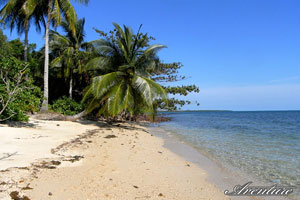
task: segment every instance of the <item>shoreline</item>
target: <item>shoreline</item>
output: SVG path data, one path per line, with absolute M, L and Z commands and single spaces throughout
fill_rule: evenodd
M 173 135 L 169 133 L 165 130 L 159 127 L 151 127 L 150 132 L 154 134 L 154 135 L 163 139 L 164 143 L 163 147 L 165 147 L 186 160 L 198 166 L 202 169 L 206 171 L 208 175 L 208 181 L 212 183 L 218 187 L 221 191 L 228 190 L 232 190 L 234 186 L 248 181 L 250 180 L 236 173 L 235 174 L 230 171 L 226 168 L 223 167 L 221 163 L 218 163 L 214 161 L 207 156 L 198 151 L 197 149 L 190 145 L 180 140 Z M 260 200 L 263 198 L 251 197 L 239 197 L 229 196 L 233 200 L 237 200 L 241 199 L 250 200 Z
M 262 186 L 271 186 L 272 184 L 258 180 L 252 176 L 245 173 L 241 170 L 215 159 L 213 159 L 209 156 L 205 154 L 191 144 L 187 143 L 166 130 L 159 126 L 152 126 L 149 128 L 151 133 L 165 141 L 163 146 L 186 160 L 197 165 L 202 169 L 206 171 L 208 175 L 208 181 L 214 184 L 218 188 L 222 191 L 228 190 L 232 191 L 234 186 L 238 185 L 242 185 L 250 181 L 254 183 L 251 185 Z M 233 200 L 271 200 L 291 200 L 294 199 L 290 197 L 278 196 L 265 196 L 261 197 L 257 196 L 228 196 Z
M 231 199 L 224 195 L 222 191 L 209 181 L 207 172 L 200 167 L 188 161 L 164 147 L 165 141 L 161 138 L 152 136 L 149 132 L 148 128 L 143 126 L 130 124 L 121 124 L 112 126 L 94 123 L 89 121 L 78 123 L 74 122 L 50 121 L 37 120 L 40 126 L 47 124 L 52 124 L 51 130 L 55 132 L 57 128 L 76 126 L 73 130 L 79 130 L 79 127 L 87 130 L 84 133 L 68 136 L 69 138 L 52 148 L 51 154 L 57 155 L 48 159 L 40 155 L 30 166 L 15 166 L 7 171 L 5 170 L 1 171 L 0 182 L 1 183 L 0 190 L 8 186 L 5 191 L 0 192 L 0 198 L 5 192 L 7 199 L 11 199 L 6 195 L 13 190 L 20 190 L 19 197 L 26 196 L 30 199 L 135 199 L 176 199 L 180 200 L 197 199 Z M 9 128 L 19 133 L 25 130 L 36 130 L 33 128 Z M 11 187 L 2 183 L 7 183 L 9 178 L 14 180 Z M 61 125 L 56 127 L 55 123 L 59 123 Z M 49 138 L 44 139 L 49 142 Z

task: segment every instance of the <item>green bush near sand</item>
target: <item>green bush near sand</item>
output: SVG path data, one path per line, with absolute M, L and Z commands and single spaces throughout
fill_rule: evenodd
M 84 109 L 83 105 L 79 103 L 72 99 L 65 96 L 53 102 L 52 106 L 51 104 L 51 109 L 56 112 L 66 115 L 74 115 L 79 113 L 83 111 Z
M 32 84 L 32 80 L 28 77 L 29 71 L 27 63 L 20 61 L 13 57 L 0 57 L 0 121 L 10 120 L 17 121 L 27 121 L 29 117 L 25 114 L 31 112 L 37 112 L 40 108 L 42 93 L 40 89 L 36 86 Z

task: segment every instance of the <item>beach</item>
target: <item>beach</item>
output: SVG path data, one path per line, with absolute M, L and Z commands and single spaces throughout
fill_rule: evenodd
M 188 161 L 164 147 L 164 140 L 151 134 L 147 128 L 141 125 L 124 123 L 111 125 L 99 122 L 83 121 L 76 122 L 54 121 L 49 121 L 30 119 L 29 126 L 17 127 L 0 126 L 0 137 L 5 139 L 0 140 L 0 171 L 0 199 L 11 199 L 9 195 L 16 195 L 20 198 L 25 197 L 29 199 L 118 199 L 176 199 L 180 200 L 205 199 L 228 199 L 221 190 L 208 180 L 208 173 L 197 165 Z

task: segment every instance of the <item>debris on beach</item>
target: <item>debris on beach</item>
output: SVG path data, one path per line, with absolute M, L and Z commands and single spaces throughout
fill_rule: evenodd
M 4 182 L 0 182 L 0 185 L 3 185 L 7 184 L 7 183 L 3 181 Z
M 161 193 L 159 193 L 158 196 L 161 197 L 166 197 Z
M 75 156 L 71 156 L 71 158 L 67 159 L 63 160 L 65 161 L 68 161 L 73 163 L 78 161 L 84 158 L 84 156 L 76 155 Z
M 54 160 L 50 161 L 43 161 L 37 164 L 32 165 L 37 168 L 50 169 L 56 169 L 56 166 L 60 165 L 62 163 L 59 161 Z
M 135 199 L 146 198 L 151 198 L 151 196 L 144 196 L 140 197 L 135 197 Z
M 27 167 L 17 167 L 17 169 L 24 170 L 29 170 L 29 168 Z
M 20 197 L 19 192 L 15 191 L 14 191 L 10 193 L 10 196 L 12 200 L 31 200 L 26 196 Z
M 61 164 L 61 162 L 60 161 L 56 161 L 52 160 L 51 163 L 52 165 L 56 165 L 57 166 Z
M 87 131 L 83 134 L 76 136 L 78 137 L 68 142 L 66 142 L 62 144 L 55 148 L 51 149 L 51 153 L 59 155 L 58 152 L 61 151 L 65 151 L 69 148 L 76 147 L 78 145 L 83 145 L 84 143 L 84 141 L 89 140 L 86 142 L 91 143 L 92 143 L 92 141 L 87 139 L 91 138 L 98 133 L 102 129 L 92 129 L 94 130 L 89 130 Z
M 31 184 L 27 184 L 27 186 L 22 188 L 22 190 L 31 190 L 34 189 L 28 186 Z
M 107 139 L 116 138 L 118 136 L 112 135 L 106 135 L 108 136 L 103 137 Z

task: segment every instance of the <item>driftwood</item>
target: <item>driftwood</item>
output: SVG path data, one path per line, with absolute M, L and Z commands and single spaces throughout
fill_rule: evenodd
M 75 121 L 87 115 L 87 113 L 85 110 L 83 111 L 82 112 L 72 116 L 65 116 L 65 120 L 68 121 Z
M 63 121 L 75 121 L 87 115 L 86 111 L 82 111 L 82 112 L 72 116 L 68 116 L 61 114 L 48 112 L 43 113 L 39 113 L 32 116 L 33 118 L 42 120 L 46 120 Z

